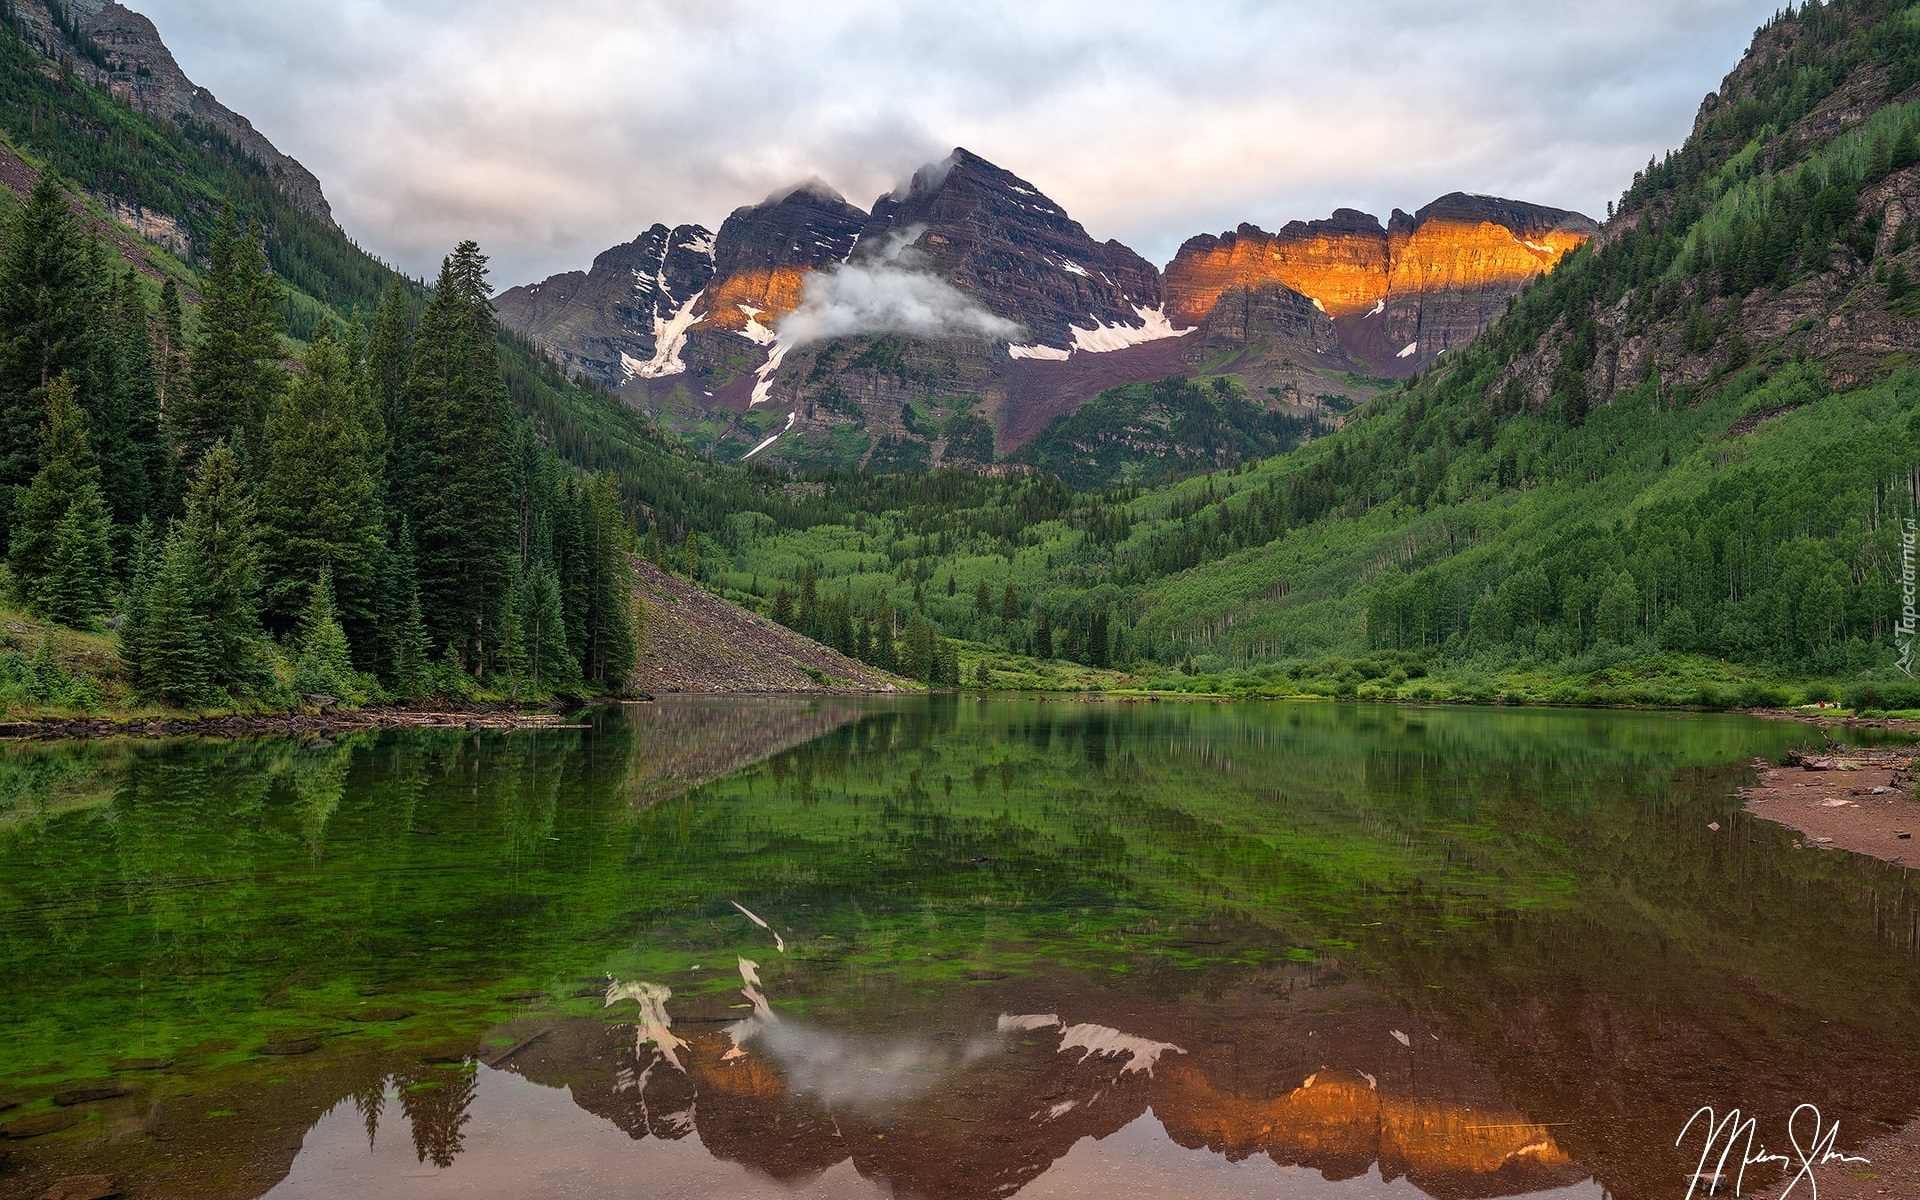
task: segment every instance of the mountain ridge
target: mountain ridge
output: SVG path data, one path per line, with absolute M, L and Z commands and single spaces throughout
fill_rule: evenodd
M 1458 192 L 1388 222 L 1349 209 L 1269 235 L 1255 227 L 1190 239 L 1163 272 L 1117 241 L 1098 242 L 1038 187 L 962 147 L 861 212 L 818 180 L 734 211 L 712 239 L 707 282 L 658 303 L 648 281 L 601 256 L 592 271 L 565 273 L 502 292 L 496 306 L 505 324 L 721 457 L 769 456 L 795 465 L 950 466 L 979 470 L 1018 452 L 1042 428 L 1112 387 L 1174 376 L 1233 375 L 1261 404 L 1326 420 L 1379 391 L 1369 377 L 1406 375 L 1478 336 L 1520 289 L 1598 229 L 1580 213 Z M 836 276 L 848 275 L 871 291 L 877 269 L 888 286 L 921 280 L 912 302 L 977 309 L 955 328 L 892 328 L 884 316 L 840 334 L 847 351 L 783 340 L 784 323 L 810 296 L 830 307 Z M 1268 253 L 1281 237 L 1312 251 L 1305 271 L 1296 258 Z M 1261 253 L 1218 265 L 1214 259 L 1257 244 Z M 914 265 L 897 271 L 879 258 L 905 253 Z M 991 317 L 1000 336 L 989 341 L 975 332 Z

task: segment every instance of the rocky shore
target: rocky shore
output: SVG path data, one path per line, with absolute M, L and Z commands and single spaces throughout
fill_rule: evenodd
M 1748 812 L 1801 833 L 1799 845 L 1809 849 L 1853 851 L 1911 868 L 1920 864 L 1920 847 L 1913 838 L 1920 832 L 1920 803 L 1914 793 L 1914 771 L 1920 748 L 1861 749 L 1838 747 L 1826 753 L 1792 752 L 1785 765 L 1756 759 L 1756 782 L 1740 792 Z

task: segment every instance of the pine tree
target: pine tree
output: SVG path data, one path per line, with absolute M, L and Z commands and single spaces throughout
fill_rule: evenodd
M 814 637 L 818 626 L 818 591 L 816 575 L 812 562 L 803 565 L 800 583 L 800 595 L 794 628 L 805 636 Z
M 199 598 L 202 637 L 208 650 L 210 683 L 217 687 L 263 685 L 260 658 L 259 600 L 262 584 L 258 525 L 253 504 L 234 453 L 222 442 L 216 442 L 204 455 L 190 481 L 186 501 L 186 514 L 177 534 Z
M 524 574 L 516 580 L 514 592 L 510 602 L 505 605 L 500 619 L 494 670 L 508 679 L 510 699 L 517 704 L 521 698 L 520 690 L 523 678 L 529 670 L 529 655 L 520 614 L 520 597 L 524 583 Z
M 486 259 L 472 242 L 464 242 L 444 263 L 437 285 L 417 331 L 396 444 L 402 507 L 413 529 L 424 622 L 434 642 L 461 651 L 476 672 L 486 659 L 489 620 L 512 589 L 515 539 L 511 466 L 511 417 L 498 359 L 497 328 L 486 277 Z
M 987 582 L 983 579 L 977 584 L 974 601 L 974 610 L 976 615 L 984 617 L 990 616 L 992 612 L 992 602 L 991 593 Z
M 604 687 L 624 690 L 637 663 L 640 613 L 631 564 L 632 531 L 624 513 L 617 480 L 611 474 L 587 480 L 580 488 L 580 569 L 576 574 L 578 590 L 583 599 L 583 648 L 576 657 L 585 678 Z
M 883 595 L 877 605 L 873 626 L 874 652 L 873 664 L 887 671 L 899 670 L 899 659 L 894 626 L 894 613 L 888 600 Z
M 363 383 L 371 416 L 377 419 L 383 434 L 379 447 L 386 459 L 382 474 L 389 480 L 395 477 L 397 467 L 394 435 L 404 428 L 403 413 L 404 396 L 411 363 L 410 307 L 399 283 L 395 280 L 384 295 L 367 338 Z
M 99 486 L 99 473 L 88 442 L 88 419 L 77 403 L 73 381 L 63 373 L 47 389 L 41 435 L 40 469 L 29 486 L 17 489 L 14 507 L 19 517 L 12 533 L 8 562 L 21 600 L 34 613 L 76 627 L 90 627 L 107 606 L 111 580 L 111 550 L 105 504 Z
M 139 689 L 144 687 L 144 670 L 142 656 L 147 636 L 150 594 L 157 580 L 162 546 L 155 534 L 151 520 L 143 520 L 133 535 L 130 556 L 132 566 L 128 585 L 123 596 L 124 619 L 120 632 L 119 654 L 127 675 Z
M 183 465 L 190 469 L 220 440 L 245 460 L 249 474 L 265 471 L 265 445 L 271 415 L 285 382 L 279 362 L 284 292 L 268 267 L 259 232 L 252 224 L 240 231 L 230 208 L 224 211 L 211 241 L 198 318 L 199 335 L 190 353 L 186 394 L 168 415 Z
M 1001 619 L 1010 624 L 1019 620 L 1021 615 L 1020 605 L 1013 585 L 1009 582 L 1004 587 L 1000 612 Z
M 347 638 L 338 618 L 329 574 L 323 571 L 310 588 L 308 601 L 301 615 L 299 629 L 300 656 L 297 661 L 292 681 L 293 690 L 303 695 L 323 695 L 348 703 L 360 703 L 365 697 L 355 674 Z
M 558 577 L 551 566 L 537 565 L 524 572 L 515 602 L 526 643 L 527 669 L 535 690 L 564 688 L 579 681 L 579 670 L 567 648 Z
M 205 597 L 199 585 L 193 551 L 176 528 L 159 553 L 151 583 L 142 589 L 144 615 L 123 645 L 137 687 L 142 694 L 182 704 L 200 704 L 213 698 L 216 658 L 206 636 Z
M 1095 668 L 1106 668 L 1109 664 L 1111 641 L 1109 630 L 1109 615 L 1106 608 L 1102 607 L 1093 614 L 1090 623 L 1087 642 L 1087 664 Z
M 0 253 L 0 532 L 12 526 L 15 489 L 28 483 L 35 473 L 40 446 L 36 433 L 47 406 L 47 390 L 60 376 L 67 376 L 85 404 L 92 405 L 104 394 L 107 381 L 105 299 L 92 241 L 75 221 L 66 191 L 50 170 L 41 174 L 13 222 L 5 230 L 4 251 Z
M 772 617 L 778 624 L 791 627 L 794 619 L 794 607 L 791 592 L 786 584 L 782 582 L 772 603 Z
M 363 396 L 354 386 L 348 355 L 329 324 L 323 321 L 313 337 L 301 372 L 274 417 L 270 463 L 259 489 L 259 514 L 266 545 L 266 618 L 269 629 L 289 629 L 308 603 L 313 581 L 324 573 L 332 580 L 339 617 L 360 662 L 371 667 L 377 658 L 374 644 L 378 602 L 375 573 L 383 548 L 378 480 L 372 474 Z
M 55 532 L 51 569 L 42 584 L 42 612 L 53 621 L 75 628 L 92 628 L 108 609 L 112 580 L 111 526 L 99 491 L 88 488 L 71 503 Z
M 1033 657 L 1043 660 L 1051 660 L 1054 656 L 1053 640 L 1048 616 L 1043 609 L 1036 616 L 1033 640 Z
M 161 431 L 162 379 L 154 342 L 154 321 L 138 278 L 128 269 L 117 288 L 114 318 L 115 341 L 118 349 L 120 421 L 127 440 L 129 485 L 125 502 L 113 504 L 116 521 L 126 530 L 126 547 L 141 520 L 155 514 L 173 512 L 175 504 L 172 456 Z
M 701 569 L 699 541 L 696 533 L 690 529 L 686 538 L 683 554 L 683 560 L 687 577 L 690 581 L 699 582 Z
M 162 286 L 159 311 L 155 328 L 154 355 L 162 429 L 167 427 L 169 410 L 183 401 L 187 368 L 187 347 L 182 304 L 179 290 L 173 278 L 168 278 Z

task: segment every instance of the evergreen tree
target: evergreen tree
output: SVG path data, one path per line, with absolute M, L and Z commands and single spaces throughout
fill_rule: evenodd
M 163 284 L 154 336 L 153 347 L 160 415 L 163 429 L 167 427 L 169 410 L 183 401 L 187 371 L 187 347 L 182 303 L 178 287 L 171 277 Z
M 411 359 L 410 307 L 400 283 L 396 281 L 387 287 L 367 338 L 364 383 L 372 412 L 386 432 L 388 440 L 384 448 L 390 459 L 386 469 L 390 476 L 394 471 L 392 436 L 404 427 L 403 406 Z
M 976 587 L 974 609 L 976 615 L 983 617 L 991 616 L 992 610 L 992 603 L 991 592 L 986 582 L 983 578 Z
M 51 568 L 41 587 L 41 610 L 53 621 L 76 628 L 92 628 L 107 610 L 112 582 L 111 528 L 104 503 L 97 489 L 86 489 L 70 504 L 55 533 Z
M 1004 587 L 1000 612 L 1001 619 L 1010 624 L 1019 620 L 1021 615 L 1020 605 L 1013 585 L 1009 582 Z
M 304 695 L 315 694 L 328 696 L 347 703 L 358 703 L 366 698 L 355 675 L 347 638 L 338 618 L 329 574 L 323 570 L 316 582 L 310 586 L 308 601 L 300 617 L 299 636 L 300 653 L 292 680 L 293 691 Z
M 265 471 L 265 443 L 272 413 L 285 381 L 279 363 L 284 292 L 268 267 L 259 232 L 252 224 L 240 231 L 230 208 L 223 212 L 211 242 L 198 315 L 198 337 L 190 353 L 186 394 L 168 415 L 183 464 L 191 470 L 216 442 L 225 441 L 232 452 L 245 458 L 249 474 Z
M 795 630 L 809 637 L 815 636 L 818 624 L 818 591 L 815 571 L 812 562 L 803 565 L 800 583 L 800 595 Z
M 176 528 L 159 553 L 150 584 L 142 588 L 143 614 L 138 624 L 123 633 L 123 651 L 140 693 L 180 704 L 200 704 L 213 698 L 216 655 L 207 638 L 206 598 L 199 582 L 194 552 Z
M 1095 668 L 1106 668 L 1109 664 L 1111 641 L 1109 630 L 1109 615 L 1106 608 L 1102 607 L 1093 614 L 1090 623 L 1087 641 L 1087 664 Z
M 772 617 L 778 624 L 791 627 L 794 619 L 794 608 L 792 596 L 787 585 L 782 582 L 774 598 L 772 606 Z
M 872 630 L 873 644 L 872 664 L 884 670 L 896 672 L 899 668 L 899 659 L 894 624 L 894 613 L 888 600 L 882 595 L 877 606 Z
M 495 671 L 509 680 L 509 697 L 515 703 L 520 702 L 522 681 L 529 669 L 529 656 L 520 615 L 520 598 L 524 584 L 524 572 L 516 580 L 513 594 L 500 619 L 495 660 Z
M 489 636 L 487 626 L 512 588 L 515 541 L 511 463 L 512 434 L 507 395 L 498 360 L 497 328 L 486 277 L 486 259 L 472 242 L 465 242 L 445 261 L 432 299 L 418 326 L 397 441 L 402 508 L 413 526 L 423 619 L 433 642 L 461 651 L 475 672 L 485 662 Z
M 73 381 L 63 373 L 46 390 L 44 422 L 40 426 L 40 469 L 29 486 L 17 489 L 14 507 L 19 517 L 12 533 L 8 560 L 21 601 L 34 613 L 76 627 L 90 627 L 107 606 L 111 580 L 111 550 L 106 510 L 99 483 L 99 472 L 88 442 L 88 419 L 77 403 Z
M 523 573 L 515 604 L 525 640 L 527 669 L 534 688 L 552 690 L 566 687 L 578 681 L 579 671 L 567 647 L 558 576 L 550 565 L 536 565 Z
M 117 289 L 114 317 L 115 341 L 118 349 L 120 422 L 127 441 L 126 485 L 122 488 L 123 500 L 113 505 L 116 520 L 125 528 L 129 547 L 133 531 L 148 515 L 173 512 L 175 503 L 171 455 L 161 431 L 162 379 L 154 341 L 154 321 L 138 278 L 128 268 Z M 114 502 L 113 488 L 107 488 L 109 501 Z
M 382 595 L 382 613 L 380 628 L 383 635 L 382 673 L 396 692 L 409 699 L 424 695 L 430 686 L 433 666 L 432 645 L 422 614 L 410 527 L 403 517 L 384 559 L 386 566 Z
M 1033 638 L 1033 657 L 1043 660 L 1049 660 L 1055 657 L 1050 622 L 1045 610 L 1037 612 Z
M 64 374 L 89 406 L 105 391 L 106 357 L 105 301 L 92 243 L 73 216 L 66 191 L 50 170 L 41 173 L 13 222 L 5 230 L 4 251 L 0 253 L 0 531 L 12 526 L 15 489 L 33 478 L 41 444 L 36 434 L 47 406 L 47 389 Z
M 630 557 L 632 533 L 624 514 L 617 480 L 608 474 L 588 480 L 580 488 L 580 508 L 577 589 L 581 597 L 583 635 L 577 661 L 585 678 L 602 686 L 624 691 L 636 664 L 638 655 L 638 608 Z
M 143 520 L 133 535 L 130 557 L 132 565 L 129 582 L 123 596 L 124 619 L 120 632 L 120 656 L 128 676 L 138 689 L 144 690 L 144 669 L 142 656 L 147 640 L 150 595 L 156 583 L 163 546 L 155 535 L 151 520 Z
M 363 396 L 354 386 L 347 351 L 324 320 L 316 331 L 300 373 L 275 415 L 269 466 L 259 488 L 259 514 L 265 538 L 266 595 L 264 608 L 269 628 L 288 630 L 308 603 L 314 580 L 324 574 L 331 579 L 340 620 L 361 662 L 371 667 L 377 659 L 374 630 L 378 612 L 375 572 L 383 551 L 378 481 L 372 474 Z
M 697 583 L 700 579 L 700 548 L 697 534 L 690 529 L 687 535 L 683 555 L 687 579 Z
M 185 563 L 189 564 L 202 622 L 201 635 L 209 656 L 209 681 L 215 687 L 264 685 L 259 654 L 259 603 L 262 584 L 258 528 L 253 501 L 240 474 L 238 458 L 223 442 L 216 442 L 204 455 L 190 481 L 186 501 L 186 515 L 177 533 Z

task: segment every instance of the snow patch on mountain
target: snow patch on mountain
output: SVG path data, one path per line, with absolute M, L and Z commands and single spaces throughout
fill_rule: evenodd
M 754 407 L 772 400 L 773 377 L 780 367 L 789 348 L 786 344 L 776 342 L 773 346 L 766 362 L 755 371 L 757 381 L 752 394 L 749 407 Z
M 757 318 L 764 310 L 745 304 L 740 304 L 736 306 L 747 319 L 747 324 L 740 332 L 740 336 L 757 345 L 770 346 L 777 341 L 778 336 L 773 329 L 760 323 Z
M 793 428 L 797 419 L 797 410 L 789 414 L 785 426 L 761 442 L 741 458 L 743 462 L 753 457 L 773 444 L 785 433 Z M 758 983 L 757 977 L 750 982 Z M 745 960 L 742 960 L 744 970 Z
M 1108 353 L 1155 341 L 1185 336 L 1195 331 L 1195 328 L 1175 329 L 1163 306 L 1150 309 L 1136 304 L 1133 309 L 1142 323 L 1138 327 L 1119 324 L 1107 325 L 1095 316 L 1093 329 L 1083 329 L 1076 325 L 1069 325 L 1076 350 L 1088 353 Z
M 691 297 L 669 318 L 655 317 L 655 353 L 649 361 L 642 363 L 623 353 L 621 357 L 625 378 L 661 378 L 683 373 L 687 368 L 681 357 L 690 329 L 704 319 L 693 312 L 702 292 Z
M 1027 359 L 1053 361 L 1067 361 L 1072 355 L 1072 350 L 1052 347 L 1043 344 L 1021 345 L 1009 343 L 1008 348 L 1009 357 L 1016 360 Z

